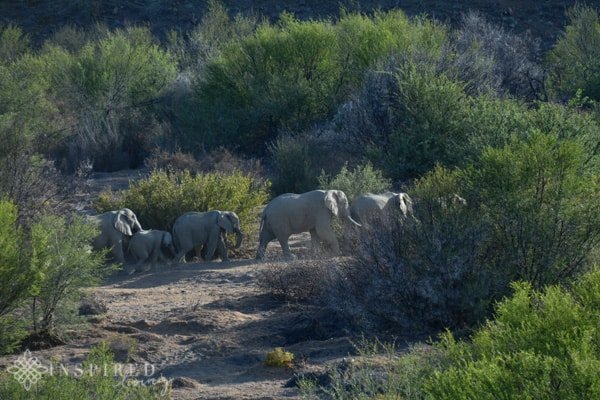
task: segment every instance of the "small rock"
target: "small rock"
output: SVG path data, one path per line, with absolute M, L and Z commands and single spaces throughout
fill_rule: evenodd
M 107 312 L 107 308 L 105 304 L 93 298 L 85 298 L 81 300 L 79 308 L 79 315 L 85 316 L 90 315 L 97 315 L 102 314 Z
M 171 381 L 172 388 L 196 388 L 200 386 L 200 383 L 193 379 L 186 377 L 176 377 Z

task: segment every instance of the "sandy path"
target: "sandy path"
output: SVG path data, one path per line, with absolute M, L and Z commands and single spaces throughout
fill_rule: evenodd
M 105 318 L 76 334 L 74 339 L 66 345 L 33 352 L 40 360 L 58 359 L 67 365 L 82 362 L 90 348 L 101 340 L 134 342 L 136 347 L 130 361 L 141 365 L 147 362 L 156 366 L 156 377 L 160 374 L 174 380 L 174 399 L 279 399 L 298 398 L 298 389 L 285 387 L 286 382 L 298 371 L 322 370 L 325 364 L 339 360 L 351 352 L 352 348 L 347 338 L 341 337 L 311 340 L 302 336 L 313 315 L 307 305 L 290 304 L 275 299 L 258 287 L 256 277 L 258 272 L 268 265 L 250 260 L 235 260 L 225 264 L 219 262 L 182 264 L 156 272 L 139 273 L 130 277 L 114 276 L 105 285 L 89 290 L 92 296 L 107 306 Z M 295 367 L 290 369 L 264 366 L 265 354 L 276 347 L 283 347 L 293 352 L 298 360 Z M 15 356 L 0 358 L 0 367 L 8 365 Z

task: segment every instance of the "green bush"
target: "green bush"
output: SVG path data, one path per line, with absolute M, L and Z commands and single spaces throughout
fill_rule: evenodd
M 288 193 L 302 193 L 316 188 L 318 184 L 317 176 L 320 170 L 324 168 L 328 161 L 327 149 L 323 141 L 316 137 L 306 134 L 300 134 L 294 135 L 288 134 L 284 134 L 279 136 L 269 148 L 271 155 L 274 170 L 276 174 L 273 181 L 273 190 L 275 194 Z
M 525 281 L 513 284 L 513 294 L 497 304 L 494 318 L 476 330 L 469 340 L 457 340 L 450 331 L 442 334 L 439 341 L 431 346 L 417 346 L 403 353 L 388 350 L 383 353 L 374 345 L 375 354 L 359 352 L 360 360 L 353 361 L 348 368 L 340 368 L 330 373 L 331 383 L 324 387 L 305 381 L 301 386 L 301 393 L 308 398 L 352 399 L 365 399 L 369 398 L 422 400 L 427 399 L 551 399 L 591 399 L 600 397 L 600 334 L 598 330 L 600 299 L 600 272 L 596 269 L 577 280 L 569 290 L 559 286 L 550 286 L 538 291 Z
M 267 353 L 265 361 L 265 365 L 275 367 L 291 367 L 293 364 L 294 354 L 288 351 L 285 351 L 279 347 Z
M 206 75 L 196 84 L 197 110 L 202 121 L 208 125 L 203 130 L 210 133 L 211 137 L 198 138 L 205 142 L 211 140 L 226 144 L 235 143 L 248 152 L 264 152 L 264 143 L 274 138 L 279 128 L 285 126 L 296 130 L 304 128 L 315 119 L 326 117 L 332 108 L 333 97 L 339 69 L 332 57 L 335 47 L 335 35 L 331 26 L 323 22 L 298 22 L 288 15 L 283 15 L 279 27 L 264 23 L 258 28 L 255 34 L 227 47 L 216 61 L 206 66 Z M 226 120 L 219 116 L 227 114 Z
M 308 128 L 315 122 L 329 117 L 340 102 L 346 99 L 363 78 L 364 73 L 370 65 L 393 52 L 411 52 L 432 53 L 439 52 L 445 40 L 445 30 L 434 23 L 420 19 L 411 21 L 400 11 L 378 13 L 372 18 L 354 14 L 343 15 L 337 24 L 326 21 L 299 21 L 284 13 L 276 26 L 263 22 L 254 33 L 226 46 L 215 60 L 207 64 L 204 72 L 194 83 L 194 111 L 198 112 L 194 135 L 197 142 L 207 145 L 234 144 L 249 153 L 263 153 L 268 142 L 274 139 L 282 128 L 298 132 Z
M 144 384 L 130 377 L 124 376 L 122 372 L 118 374 L 119 369 L 107 345 L 102 343 L 92 349 L 81 367 L 82 372 L 76 377 L 73 371 L 70 375 L 62 372 L 58 365 L 54 370 L 54 375 L 44 375 L 42 380 L 27 390 L 8 373 L 0 374 L 0 397 L 18 400 L 35 400 L 50 399 L 59 400 L 82 399 L 113 400 L 145 399 L 160 400 L 166 400 L 171 398 L 171 383 L 165 379 L 158 379 L 151 384 Z
M 600 394 L 600 353 L 598 331 L 598 304 L 599 292 L 589 291 L 590 287 L 597 289 L 600 282 L 600 275 L 596 272 L 584 276 L 571 293 L 559 287 L 551 286 L 542 291 L 536 291 L 527 283 L 514 284 L 515 295 L 498 305 L 495 320 L 490 322 L 473 336 L 472 343 L 457 342 L 448 334 L 441 346 L 450 358 L 450 367 L 434 374 L 425 386 L 425 390 L 432 398 L 441 399 L 472 398 L 490 399 L 501 397 L 518 399 L 541 398 L 557 398 L 566 399 L 597 398 Z
M 33 270 L 37 271 L 40 276 L 32 292 L 32 312 L 34 332 L 51 335 L 55 334 L 55 325 L 59 306 L 72 299 L 78 299 L 80 288 L 97 284 L 111 271 L 110 267 L 104 266 L 105 252 L 91 252 L 90 243 L 98 233 L 96 227 L 87 223 L 81 217 L 76 217 L 69 221 L 62 217 L 48 215 L 44 217 L 31 227 L 31 262 Z
M 149 177 L 133 183 L 129 189 L 121 192 L 105 192 L 101 193 L 95 204 L 96 209 L 101 212 L 127 207 L 134 210 L 143 227 L 170 231 L 175 220 L 184 213 L 190 211 L 197 211 L 201 212 L 210 210 L 233 211 L 239 216 L 243 230 L 249 228 L 256 219 L 257 215 L 257 208 L 265 203 L 268 198 L 269 182 L 264 182 L 238 172 L 227 175 L 220 173 L 212 173 L 193 175 L 187 171 L 179 172 L 173 172 L 156 170 Z
M 496 271 L 505 271 L 509 280 L 522 279 L 532 282 L 537 289 L 547 284 L 561 283 L 579 275 L 589 267 L 593 251 L 600 240 L 600 182 L 587 166 L 587 158 L 582 145 L 570 140 L 559 141 L 555 136 L 537 133 L 524 141 L 519 141 L 501 149 L 489 149 L 485 151 L 477 168 L 468 172 L 469 185 L 474 198 L 480 203 L 482 210 L 493 229 L 489 244 L 492 257 L 490 261 Z
M 358 165 L 352 170 L 348 170 L 346 163 L 336 176 L 330 178 L 323 170 L 318 178 L 320 187 L 326 190 L 331 189 L 342 190 L 351 202 L 357 196 L 363 193 L 381 193 L 391 189 L 391 181 L 383 176 L 382 172 L 373 168 L 372 164 L 368 163 L 362 166 Z
M 17 216 L 17 209 L 12 203 L 2 200 L 0 204 L 0 339 L 0 354 L 12 351 L 26 333 L 18 319 L 10 314 L 29 296 L 36 276 L 26 263 L 27 258 L 22 249 L 24 239 L 23 234 L 16 224 Z
M 571 97 L 575 95 L 578 90 L 582 90 L 583 95 L 595 100 L 600 100 L 600 20 L 597 9 L 582 5 L 576 5 L 569 10 L 567 14 L 569 21 L 564 34 L 549 53 L 548 60 L 550 71 L 548 81 L 550 89 L 560 98 Z
M 489 316 L 492 303 L 508 293 L 511 280 L 528 280 L 538 289 L 548 284 L 567 284 L 588 270 L 595 260 L 600 240 L 600 182 L 588 162 L 582 144 L 571 140 L 559 140 L 556 136 L 537 133 L 499 149 L 487 148 L 478 162 L 470 167 L 451 170 L 438 167 L 410 187 L 408 192 L 414 200 L 414 218 L 396 220 L 392 218 L 383 219 L 366 234 L 361 235 L 353 248 L 354 259 L 341 261 L 334 270 L 327 305 L 344 313 L 367 325 L 410 328 L 429 326 L 438 328 L 471 326 Z M 452 200 L 457 195 L 464 196 L 466 204 Z
M 160 128 L 149 105 L 157 98 L 176 77 L 177 67 L 172 55 L 157 45 L 148 28 L 133 27 L 123 30 L 108 31 L 96 40 L 90 40 L 72 52 L 55 44 L 48 44 L 40 57 L 51 81 L 51 93 L 60 100 L 61 110 L 71 122 L 69 140 L 62 143 L 61 155 L 70 170 L 74 170 L 85 160 L 91 160 L 97 170 L 111 170 L 139 165 L 143 157 L 156 141 Z

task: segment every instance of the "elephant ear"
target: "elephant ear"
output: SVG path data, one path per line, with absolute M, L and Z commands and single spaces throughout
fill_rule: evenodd
M 400 208 L 401 211 L 404 216 L 407 216 L 412 213 L 413 209 L 413 203 L 411 198 L 405 193 L 398 193 L 396 196 L 398 200 Z
M 129 224 L 125 219 L 126 217 L 124 212 L 122 211 L 118 211 L 113 220 L 113 224 L 115 229 L 123 234 L 127 236 L 132 236 L 133 233 L 131 228 Z
M 230 218 L 228 214 L 221 212 L 218 218 L 217 224 L 229 234 L 233 233 L 233 225 Z
M 325 196 L 324 201 L 326 208 L 330 210 L 334 216 L 338 216 L 338 204 L 336 196 L 337 196 L 337 191 L 333 190 L 328 190 Z

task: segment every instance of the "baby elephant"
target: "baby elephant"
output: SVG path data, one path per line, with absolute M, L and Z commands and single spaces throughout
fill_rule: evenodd
M 147 271 L 151 268 L 154 269 L 157 261 L 167 262 L 175 257 L 175 251 L 171 234 L 169 232 L 158 230 L 143 230 L 138 232 L 130 239 L 128 251 L 136 262 L 133 268 L 126 270 L 129 275 L 133 274 L 136 270 Z
M 223 262 L 228 261 L 228 254 L 225 242 L 225 234 L 235 233 L 237 237 L 236 248 L 240 247 L 243 237 L 243 233 L 240 228 L 240 222 L 238 217 L 234 212 L 213 210 L 208 212 L 188 212 L 180 216 L 175 222 L 173 226 L 173 235 L 174 243 L 178 251 L 175 258 L 179 262 L 185 262 L 185 257 L 186 253 L 193 249 L 199 250 L 205 247 L 205 260 L 210 261 L 217 250 Z M 200 255 L 198 250 L 196 255 Z

